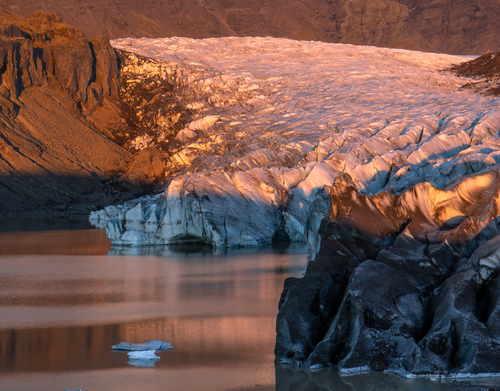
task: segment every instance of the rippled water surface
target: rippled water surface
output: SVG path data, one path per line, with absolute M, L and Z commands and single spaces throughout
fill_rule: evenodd
M 412 381 L 380 374 L 340 377 L 333 371 L 322 371 L 312 374 L 274 365 L 275 317 L 284 279 L 290 276 L 300 276 L 305 269 L 307 250 L 302 246 L 275 247 L 257 250 L 214 250 L 204 247 L 182 247 L 134 249 L 113 249 L 102 230 L 79 229 L 26 232 L 0 232 L 0 390 L 62 390 L 69 389 L 96 390 L 273 390 L 452 390 L 451 383 Z M 130 361 L 125 353 L 112 352 L 111 345 L 122 341 L 143 342 L 153 339 L 165 340 L 173 344 L 174 350 L 158 353 L 161 359 L 155 362 Z

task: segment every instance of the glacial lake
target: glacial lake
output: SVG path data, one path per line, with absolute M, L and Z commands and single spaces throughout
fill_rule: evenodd
M 38 231 L 22 231 L 27 227 L 20 224 L 14 227 L 19 231 L 8 231 L 0 226 L 0 390 L 62 391 L 66 389 L 87 391 L 110 390 L 128 391 L 179 390 L 277 390 L 281 391 L 304 390 L 452 390 L 453 383 L 424 380 L 408 380 L 395 376 L 376 373 L 341 377 L 333 369 L 310 373 L 274 365 L 275 318 L 284 280 L 288 277 L 302 275 L 307 262 L 307 249 L 304 245 L 276 246 L 260 249 L 214 250 L 208 247 L 190 246 L 155 247 L 140 249 L 113 249 L 103 230 L 87 229 L 85 224 L 71 222 L 46 225 L 27 224 Z M 158 353 L 160 360 L 151 362 L 129 360 L 127 354 L 112 351 L 111 346 L 122 341 L 143 342 L 154 339 L 171 342 L 173 350 Z M 482 379 L 481 384 L 498 386 L 500 379 Z

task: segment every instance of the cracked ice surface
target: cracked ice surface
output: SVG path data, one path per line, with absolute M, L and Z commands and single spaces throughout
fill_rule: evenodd
M 348 172 L 361 192 L 371 195 L 385 189 L 398 193 L 425 180 L 439 188 L 464 175 L 483 170 L 500 162 L 500 100 L 458 90 L 467 81 L 441 70 L 466 60 L 462 57 L 402 50 L 266 38 L 218 38 L 198 40 L 185 38 L 135 39 L 113 40 L 114 47 L 163 61 L 167 69 L 176 69 L 175 82 L 183 86 L 187 107 L 192 108 L 194 121 L 179 133 L 176 139 L 182 142 L 165 164 L 176 167 L 176 174 L 163 193 L 92 213 L 91 219 L 106 224 L 108 236 L 118 245 L 164 244 L 195 240 L 219 246 L 250 246 L 270 243 L 277 233 L 296 241 L 306 240 L 314 251 L 317 246 L 317 232 L 321 220 L 328 210 L 328 189 L 339 172 Z M 162 75 L 163 69 L 144 66 L 143 72 Z

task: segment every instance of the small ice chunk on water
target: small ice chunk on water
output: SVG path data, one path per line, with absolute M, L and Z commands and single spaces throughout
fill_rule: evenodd
M 112 348 L 116 350 L 135 351 L 146 351 L 150 350 L 155 351 L 160 351 L 169 350 L 173 348 L 173 347 L 170 343 L 157 340 L 153 340 L 148 342 L 142 343 L 135 343 L 121 342 L 117 345 L 113 345 Z
M 127 353 L 130 359 L 141 360 L 158 360 L 161 358 L 155 354 L 155 350 L 145 350 L 143 351 L 132 351 Z

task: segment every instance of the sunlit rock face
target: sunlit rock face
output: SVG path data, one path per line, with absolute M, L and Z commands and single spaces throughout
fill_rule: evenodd
M 86 214 L 96 204 L 106 205 L 116 199 L 107 192 L 107 183 L 125 164 L 130 157 L 130 153 L 115 143 L 113 131 L 122 120 L 117 114 L 116 103 L 120 86 L 120 75 L 118 58 L 108 39 L 101 35 L 89 40 L 81 32 L 62 20 L 59 16 L 41 11 L 26 19 L 19 18 L 0 12 L 0 214 L 11 213 L 27 213 L 38 210 L 50 212 L 54 209 L 71 212 L 83 210 Z
M 120 86 L 119 67 L 116 54 L 106 37 L 98 35 L 89 42 L 81 32 L 65 22 L 59 16 L 41 11 L 35 14 L 30 19 L 16 19 L 2 14 L 0 21 L 1 36 L 0 47 L 0 62 L 2 69 L 0 82 L 2 99 L 18 98 L 23 90 L 48 84 L 54 85 L 64 91 L 66 95 L 75 101 L 84 112 L 91 112 L 103 103 L 104 98 L 117 94 Z
M 458 75 L 472 79 L 461 88 L 467 89 L 487 95 L 500 95 L 500 53 L 493 53 L 489 52 L 473 60 L 453 66 L 450 70 Z
M 424 240 L 426 223 L 436 227 L 446 224 L 476 224 L 474 211 L 465 210 L 462 217 L 436 205 L 433 215 L 413 214 L 433 197 L 452 197 L 446 187 L 463 176 L 489 170 L 500 162 L 499 147 L 500 112 L 497 99 L 459 90 L 466 80 L 443 70 L 465 59 L 459 57 L 406 51 L 268 38 L 227 38 L 199 40 L 173 38 L 169 39 L 125 39 L 112 42 L 115 47 L 149 57 L 135 60 L 131 57 L 122 74 L 146 75 L 148 82 L 167 80 L 182 102 L 182 110 L 166 108 L 166 114 L 149 115 L 141 108 L 162 97 L 161 92 L 136 105 L 152 125 L 131 141 L 136 148 L 162 148 L 169 153 L 164 158 L 167 185 L 164 192 L 92 213 L 91 220 L 104 227 L 115 245 L 139 245 L 198 242 L 219 246 L 256 246 L 279 240 L 306 241 L 315 255 L 320 246 L 319 227 L 330 207 L 329 194 L 334 180 L 342 173 L 349 174 L 360 203 L 367 196 L 387 195 L 379 203 L 388 202 L 399 194 L 418 194 L 410 202 L 403 198 L 406 209 L 391 220 L 395 231 L 411 216 L 416 240 Z M 476 199 L 492 179 L 487 176 L 463 187 L 464 198 Z M 448 236 L 444 231 L 434 231 L 436 243 Z
M 232 36 L 265 36 L 398 48 L 458 54 L 478 54 L 500 50 L 499 36 L 500 26 L 497 22 L 500 16 L 500 4 L 495 0 L 455 0 L 452 7 L 447 0 L 345 0 L 330 1 L 318 0 L 268 0 L 264 1 L 188 0 L 171 0 L 167 2 L 152 0 L 137 2 L 125 0 L 69 0 L 63 8 L 58 0 L 45 0 L 42 5 L 38 0 L 2 0 L 2 8 L 7 11 L 21 14 L 27 17 L 41 9 L 56 13 L 80 29 L 89 37 L 102 33 L 112 38 L 129 37 L 168 37 L 177 36 L 197 38 Z

